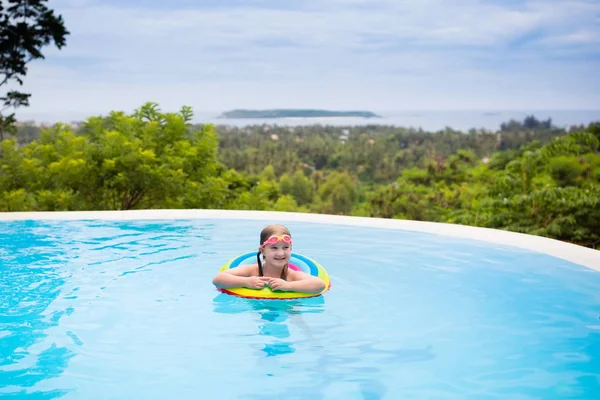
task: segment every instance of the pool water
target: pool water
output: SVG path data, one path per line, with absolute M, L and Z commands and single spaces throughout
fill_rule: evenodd
M 359 399 L 600 399 L 600 273 L 554 257 L 499 245 L 407 231 L 306 223 L 290 223 L 295 251 L 321 262 L 332 278 L 332 289 L 322 297 L 294 301 L 247 300 L 218 293 L 210 281 L 222 264 L 239 254 L 257 248 L 260 229 L 270 221 L 234 220 L 164 220 L 156 221 L 17 221 L 0 223 L 0 397 L 32 399 Z

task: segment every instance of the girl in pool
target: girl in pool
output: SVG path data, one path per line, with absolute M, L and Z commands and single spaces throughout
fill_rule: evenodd
M 261 231 L 256 264 L 241 266 L 218 273 L 213 280 L 214 285 L 222 289 L 241 287 L 253 289 L 260 289 L 268 285 L 274 291 L 289 291 L 309 293 L 319 293 L 325 289 L 325 282 L 314 276 L 288 268 L 288 263 L 292 250 L 292 240 L 290 231 L 284 225 L 272 224 L 267 226 Z

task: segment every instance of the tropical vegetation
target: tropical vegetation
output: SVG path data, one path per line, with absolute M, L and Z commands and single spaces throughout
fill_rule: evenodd
M 91 116 L 77 128 L 63 123 L 44 129 L 29 125 L 21 126 L 16 134 L 0 143 L 0 211 L 124 210 L 162 208 L 197 208 L 263 210 L 321 213 L 443 222 L 503 229 L 554 238 L 600 249 L 600 123 L 564 129 L 555 128 L 550 121 L 540 121 L 533 117 L 503 124 L 497 132 L 477 130 L 459 132 L 448 129 L 436 132 L 377 125 L 345 127 L 323 126 L 288 127 L 260 124 L 240 128 L 192 123 L 193 111 L 188 106 L 175 113 L 162 112 L 155 103 L 147 103 L 130 114 L 115 111 L 106 116 Z

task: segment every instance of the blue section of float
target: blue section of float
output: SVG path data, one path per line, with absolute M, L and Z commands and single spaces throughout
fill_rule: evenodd
M 318 276 L 319 274 L 318 268 L 313 261 L 299 254 L 292 253 L 289 263 L 293 264 L 297 266 L 304 272 L 314 276 Z M 257 261 L 257 252 L 251 252 L 240 255 L 234 259 L 232 261 L 229 267 L 231 269 L 243 265 L 255 264 Z
M 319 274 L 318 268 L 313 261 L 299 254 L 292 253 L 290 261 L 292 263 L 303 269 L 303 271 L 310 274 L 314 276 L 318 276 Z

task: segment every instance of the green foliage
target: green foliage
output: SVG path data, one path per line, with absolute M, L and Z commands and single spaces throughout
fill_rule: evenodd
M 279 181 L 279 188 L 280 192 L 284 195 L 288 195 L 292 193 L 292 191 L 293 183 L 291 178 L 287 173 L 283 175 L 282 175 Z
M 356 199 L 356 190 L 354 182 L 348 173 L 344 173 L 332 172 L 327 178 L 324 184 L 320 187 L 319 194 L 320 201 L 315 208 L 317 211 L 331 214 L 348 214 L 351 212 Z
M 276 211 L 282 211 L 291 212 L 298 211 L 298 206 L 296 201 L 293 196 L 287 195 L 282 195 L 276 202 L 273 208 L 275 212 Z
M 52 43 L 60 50 L 66 43 L 66 36 L 70 34 L 65 28 L 62 16 L 56 16 L 53 11 L 46 6 L 47 0 L 11 0 L 6 8 L 4 2 L 0 3 L 0 74 L 4 76 L 0 83 L 0 87 L 12 81 L 22 85 L 23 79 L 27 72 L 27 64 L 31 61 L 44 58 L 42 48 Z M 29 105 L 30 94 L 9 90 L 0 100 L 4 106 L 3 111 L 8 108 L 16 108 Z M 13 136 L 16 132 L 14 112 L 6 116 L 0 115 L 0 142 L 4 139 L 5 132 Z
M 267 181 L 272 181 L 276 180 L 276 177 L 275 172 L 273 166 L 269 164 L 264 168 L 262 173 L 261 175 L 261 179 L 263 179 Z
M 9 200 L 19 195 L 19 189 L 32 196 L 26 203 L 31 210 L 85 209 L 95 210 L 170 207 L 209 206 L 225 199 L 228 181 L 214 179 L 218 169 L 217 154 L 217 139 L 212 126 L 205 126 L 200 129 L 192 129 L 188 122 L 190 117 L 189 108 L 184 108 L 178 113 L 161 113 L 155 104 L 148 103 L 131 115 L 112 113 L 107 117 L 91 117 L 84 124 L 83 135 L 77 136 L 68 128 L 62 125 L 44 131 L 39 139 L 22 148 L 18 148 L 15 141 L 3 141 L 0 180 L 6 203 L 4 210 L 11 211 Z M 205 186 L 212 189 L 208 193 Z
M 432 165 L 427 169 L 407 169 L 395 183 L 383 186 L 368 194 L 366 200 L 367 204 L 357 208 L 361 214 L 376 217 L 409 219 L 456 223 L 502 229 L 555 238 L 597 248 L 600 244 L 600 157 L 597 137 L 591 132 L 577 132 L 556 139 L 541 147 L 536 144 L 520 151 L 495 155 L 496 162 L 485 165 L 462 151 L 439 164 Z
M 107 117 L 91 117 L 75 132 L 63 124 L 44 130 L 32 141 L 4 140 L 0 147 L 0 211 L 84 210 L 160 208 L 205 208 L 309 212 L 432 221 L 496 228 L 554 238 L 600 249 L 600 123 L 568 133 L 554 129 L 549 122 L 526 120 L 527 133 L 513 123 L 498 135 L 474 131 L 465 134 L 447 130 L 435 133 L 376 127 L 321 127 L 275 128 L 260 126 L 221 131 L 218 137 L 213 125 L 191 125 L 192 110 L 186 106 L 176 113 L 163 113 L 155 103 L 147 103 L 131 114 L 112 112 Z
M 548 167 L 553 178 L 559 186 L 575 186 L 583 175 L 585 171 L 585 165 L 580 163 L 577 157 L 569 156 L 558 156 L 549 159 Z
M 309 179 L 305 176 L 303 171 L 299 170 L 294 173 L 291 182 L 290 192 L 299 205 L 307 205 L 311 203 L 313 195 L 312 185 Z

